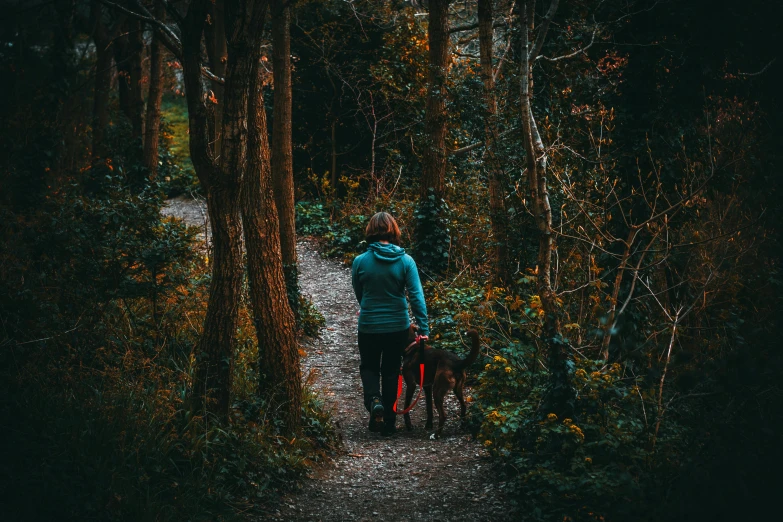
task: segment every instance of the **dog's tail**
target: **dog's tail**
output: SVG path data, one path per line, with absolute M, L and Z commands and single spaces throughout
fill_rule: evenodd
M 479 337 L 478 333 L 474 330 L 470 330 L 467 332 L 467 336 L 470 337 L 472 346 L 471 345 L 471 350 L 468 356 L 455 365 L 455 371 L 462 371 L 468 367 L 477 359 L 480 352 L 480 346 Z

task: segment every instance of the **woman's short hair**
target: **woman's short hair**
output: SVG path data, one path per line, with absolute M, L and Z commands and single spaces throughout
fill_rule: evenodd
M 399 245 L 401 237 L 401 233 L 396 221 L 393 216 L 386 212 L 379 212 L 371 217 L 367 225 L 365 232 L 366 241 L 369 243 L 380 241 L 388 241 L 393 244 Z

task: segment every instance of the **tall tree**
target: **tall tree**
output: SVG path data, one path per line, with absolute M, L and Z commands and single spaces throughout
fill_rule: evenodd
M 164 48 L 159 35 L 153 30 L 152 42 L 150 48 L 150 62 L 149 85 L 144 137 L 144 163 L 153 176 L 157 174 L 161 115 L 161 105 L 163 93 L 163 66 Z M 154 13 L 158 20 L 165 23 L 165 5 L 157 0 Z
M 547 350 L 548 367 L 551 375 L 550 389 L 545 407 L 558 413 L 567 413 L 575 395 L 570 382 L 568 348 L 562 335 L 557 300 L 551 281 L 552 257 L 555 246 L 553 238 L 552 213 L 547 182 L 547 154 L 537 126 L 532 107 L 533 91 L 533 72 L 531 64 L 540 54 L 549 26 L 558 6 L 558 0 L 550 0 L 548 9 L 537 31 L 535 41 L 531 41 L 534 24 L 535 1 L 528 0 L 521 10 L 519 28 L 523 48 L 520 53 L 521 119 L 522 137 L 526 155 L 527 177 L 533 215 L 539 238 L 537 261 L 537 284 L 544 314 L 543 340 Z
M 229 410 L 233 360 L 242 276 L 241 230 L 239 197 L 246 161 L 247 119 L 247 101 L 255 53 L 261 34 L 264 2 L 249 0 L 233 0 L 226 3 L 227 64 L 225 83 L 225 105 L 222 124 L 222 143 L 219 162 L 215 161 L 209 130 L 212 118 L 202 80 L 203 74 L 215 81 L 221 81 L 205 68 L 201 58 L 202 38 L 211 5 L 210 0 L 192 0 L 182 24 L 182 44 L 160 22 L 155 25 L 166 44 L 182 61 L 188 107 L 191 158 L 202 187 L 206 190 L 208 211 L 212 233 L 213 262 L 209 296 L 203 332 L 196 349 L 197 369 L 194 384 L 194 396 L 203 409 L 226 419 Z M 136 6 L 145 11 L 138 1 Z
M 492 0 L 478 0 L 478 21 L 481 73 L 484 86 L 485 122 L 485 162 L 488 172 L 490 207 L 490 217 L 495 246 L 493 252 L 494 274 L 495 282 L 500 285 L 505 285 L 508 281 L 508 233 L 507 229 L 508 219 L 503 194 L 502 181 L 503 171 L 497 156 L 497 105 L 493 72 L 493 13 Z
M 227 46 L 225 22 L 225 12 L 226 0 L 214 0 L 209 7 L 209 22 L 205 27 L 205 46 L 211 69 L 215 76 L 219 78 L 225 77 L 227 62 Z M 218 155 L 222 145 L 220 130 L 223 110 L 225 103 L 224 96 L 225 92 L 223 83 L 216 79 L 211 79 L 210 84 L 213 94 L 213 117 L 210 121 L 211 137 L 214 153 Z
M 212 0 L 191 0 L 184 18 L 168 3 L 168 11 L 180 19 L 181 41 L 171 29 L 149 12 L 140 0 L 129 0 L 132 10 L 116 6 L 120 11 L 151 23 L 162 42 L 182 63 L 189 118 L 189 138 L 191 159 L 202 188 L 206 191 L 208 212 L 212 234 L 212 275 L 203 331 L 196 350 L 197 367 L 193 384 L 193 395 L 197 407 L 225 419 L 229 411 L 233 361 L 243 274 L 241 241 L 242 237 L 240 198 L 241 183 L 247 164 L 247 120 L 248 94 L 261 37 L 266 0 L 231 0 L 225 2 L 226 47 L 227 51 L 225 80 L 216 76 L 202 62 L 202 47 L 205 27 L 210 16 Z M 225 84 L 225 104 L 221 125 L 222 138 L 219 159 L 216 160 L 210 132 L 215 117 L 203 81 L 204 76 L 211 81 Z
M 290 52 L 290 28 L 291 10 L 289 1 L 279 0 L 271 0 L 272 18 L 272 54 L 274 89 L 271 171 L 276 205 L 278 213 L 283 266 L 290 304 L 296 314 L 298 307 L 298 275 L 296 245 L 295 206 L 292 149 L 292 88 Z
M 254 50 L 260 45 L 265 1 L 233 0 L 226 3 L 227 65 L 225 83 L 225 104 L 223 110 L 221 134 L 222 140 L 218 174 L 210 180 L 207 194 L 208 208 L 213 241 L 213 266 L 209 300 L 203 333 L 199 343 L 199 355 L 206 358 L 205 364 L 200 365 L 199 382 L 208 383 L 211 375 L 217 375 L 216 390 L 216 412 L 223 417 L 228 414 L 239 302 L 243 272 L 242 267 L 240 192 L 243 175 L 247 164 L 247 112 L 248 94 L 257 55 Z
M 112 46 L 125 20 L 124 16 L 119 16 L 109 28 L 105 22 L 102 6 L 98 0 L 92 0 L 90 6 L 90 28 L 96 51 L 96 57 L 94 87 L 92 125 L 92 154 L 94 158 L 102 157 L 106 154 L 105 145 L 105 130 L 109 123 L 109 98 L 111 86 L 112 70 Z
M 144 47 L 143 34 L 143 26 L 137 18 L 129 18 L 125 22 L 120 32 L 116 38 L 116 43 L 114 47 L 114 54 L 118 75 L 118 90 L 120 101 L 120 107 L 130 122 L 132 129 L 132 134 L 135 139 L 141 139 L 143 123 L 142 70 L 142 63 Z
M 262 71 L 256 58 L 253 72 L 248 107 L 248 166 L 242 192 L 242 213 L 247 254 L 249 287 L 258 342 L 259 394 L 270 401 L 282 415 L 286 428 L 294 433 L 299 425 L 301 396 L 301 376 L 294 315 L 288 303 L 281 249 L 281 235 L 278 225 L 278 217 L 271 177 L 270 156 L 265 109 L 263 101 L 263 84 Z
M 425 129 L 427 142 L 424 148 L 423 178 L 421 188 L 421 196 L 426 199 L 431 189 L 436 198 L 443 197 L 445 190 L 446 155 L 445 140 L 447 131 L 446 98 L 446 83 L 449 66 L 449 35 L 448 12 L 450 0 L 430 0 L 429 5 L 429 16 L 428 31 L 429 53 L 428 88 L 426 100 Z
M 420 206 L 417 227 L 417 237 L 418 249 L 423 256 L 424 264 L 435 270 L 442 268 L 448 259 L 448 249 L 444 245 L 448 240 L 448 230 L 443 225 L 442 214 L 445 210 L 443 203 L 445 192 L 445 176 L 447 164 L 446 138 L 447 130 L 446 95 L 446 84 L 450 63 L 449 42 L 449 23 L 448 16 L 450 0 L 430 0 L 428 5 L 429 13 L 428 32 L 429 54 L 429 63 L 424 124 L 425 128 L 425 144 L 423 149 L 422 180 L 420 187 Z
M 144 31 L 144 25 L 138 20 L 131 20 L 129 23 L 129 32 L 128 36 L 129 42 L 130 75 L 129 79 L 130 85 L 130 105 L 132 130 L 134 139 L 142 140 L 144 113 L 144 103 L 142 91 L 143 75 L 143 69 L 142 65 L 145 46 L 143 35 Z

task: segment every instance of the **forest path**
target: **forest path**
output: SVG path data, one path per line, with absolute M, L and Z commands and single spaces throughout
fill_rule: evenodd
M 512 516 L 502 494 L 502 486 L 492 474 L 492 466 L 485 450 L 460 428 L 457 403 L 452 394 L 448 395 L 446 407 L 448 418 L 441 440 L 432 440 L 424 429 L 425 415 L 424 401 L 411 412 L 414 430 L 407 432 L 400 418 L 396 436 L 389 438 L 367 431 L 368 414 L 363 407 L 356 339 L 358 306 L 352 290 L 350 269 L 334 261 L 321 258 L 314 240 L 301 240 L 298 244 L 300 283 L 303 293 L 310 297 L 327 321 L 319 338 L 305 340 L 306 354 L 303 360 L 303 373 L 316 372 L 315 385 L 326 399 L 332 402 L 334 417 L 343 440 L 343 447 L 333 461 L 314 470 L 300 489 L 284 496 L 280 504 L 263 519 L 291 521 L 354 521 L 377 520 L 391 521 L 410 520 L 473 522 L 511 520 Z M 184 218 L 188 224 L 204 226 L 201 211 L 189 208 L 199 203 L 179 199 L 170 201 L 164 212 Z

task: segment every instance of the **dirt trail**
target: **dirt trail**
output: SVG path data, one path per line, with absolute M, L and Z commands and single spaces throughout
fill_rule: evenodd
M 423 402 L 412 411 L 414 430 L 407 433 L 400 418 L 396 437 L 386 438 L 367 430 L 367 414 L 363 407 L 356 336 L 358 307 L 350 284 L 350 269 L 320 257 L 315 242 L 304 240 L 298 244 L 302 292 L 310 296 L 327 321 L 319 337 L 306 342 L 307 355 L 303 361 L 305 374 L 311 370 L 318 373 L 316 385 L 327 398 L 333 400 L 334 414 L 344 441 L 343 451 L 333 462 L 314 471 L 300 490 L 284 496 L 280 505 L 264 519 L 291 521 L 315 521 L 416 520 L 473 522 L 514 520 L 502 495 L 502 486 L 493 475 L 491 463 L 485 451 L 459 428 L 457 401 L 450 395 L 446 404 L 448 418 L 442 439 L 432 441 L 423 427 L 425 416 Z M 183 208 L 198 204 L 173 200 L 166 213 L 184 217 L 189 224 L 204 226 L 201 211 L 182 212 Z

